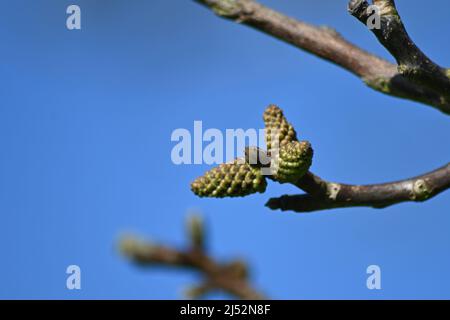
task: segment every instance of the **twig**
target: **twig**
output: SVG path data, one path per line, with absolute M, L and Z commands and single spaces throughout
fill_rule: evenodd
M 450 114 L 450 99 L 437 87 L 419 83 L 397 71 L 397 66 L 386 61 L 361 49 L 347 41 L 335 31 L 331 29 L 318 27 L 293 19 L 266 7 L 252 0 L 193 0 L 213 10 L 217 15 L 249 26 L 266 33 L 340 66 L 361 78 L 367 85 L 376 90 L 389 95 L 412 100 L 433 106 L 446 114 Z
M 450 187 L 450 162 L 448 164 L 432 172 L 416 177 L 400 181 L 388 183 L 367 185 L 350 185 L 346 184 L 329 182 L 322 179 L 310 172 L 300 179 L 295 185 L 306 192 L 308 194 L 296 195 L 287 195 L 277 198 L 272 198 L 265 205 L 272 209 L 280 209 L 284 211 L 288 210 L 298 212 L 309 212 L 337 208 L 366 206 L 376 208 L 382 208 L 406 201 L 425 201 L 435 196 Z
M 192 269 L 200 273 L 204 276 L 204 281 L 198 285 L 191 288 L 185 293 L 191 298 L 198 298 L 209 293 L 213 290 L 222 290 L 227 293 L 241 299 L 253 300 L 265 298 L 262 294 L 252 288 L 248 282 L 248 274 L 246 264 L 240 260 L 235 260 L 228 263 L 220 263 L 208 256 L 204 249 L 204 227 L 199 218 L 193 218 L 189 223 L 189 236 L 191 244 L 190 248 L 185 250 L 181 250 L 162 245 L 147 242 L 139 240 L 133 237 L 128 237 L 121 240 L 120 245 L 122 253 L 135 263 L 141 266 L 150 266 L 159 265 L 173 267 Z
M 410 38 L 397 11 L 394 0 L 374 0 L 373 3 L 378 9 L 378 13 L 380 17 L 380 28 L 375 28 L 371 29 L 380 42 L 392 55 L 396 60 L 398 64 L 398 71 L 407 78 L 423 86 L 440 93 L 445 97 L 447 102 L 450 101 L 450 79 L 448 71 L 434 62 L 424 54 Z M 365 0 L 350 0 L 348 8 L 349 12 L 365 25 L 367 21 L 370 17 L 369 3 Z

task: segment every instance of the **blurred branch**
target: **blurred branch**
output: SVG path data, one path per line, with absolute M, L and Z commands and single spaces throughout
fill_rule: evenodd
M 423 103 L 432 106 L 446 114 L 450 114 L 450 101 L 447 91 L 441 89 L 448 88 L 448 72 L 445 80 L 440 74 L 434 72 L 435 68 L 431 65 L 432 73 L 418 73 L 426 76 L 414 76 L 415 72 L 409 71 L 409 64 L 401 64 L 400 73 L 397 69 L 397 66 L 363 50 L 352 44 L 332 29 L 324 27 L 317 27 L 289 17 L 262 5 L 253 0 L 194 0 L 215 12 L 219 16 L 252 27 L 333 63 L 351 72 L 362 79 L 368 86 L 382 93 Z M 404 43 L 400 42 L 395 47 L 400 48 Z M 420 56 L 422 62 L 429 61 Z M 395 35 L 390 38 L 395 40 Z M 420 79 L 425 81 L 416 81 Z
M 294 195 L 285 195 L 281 197 L 269 199 L 266 206 L 272 209 L 280 209 L 284 211 L 288 210 L 298 212 L 309 212 L 337 208 L 365 206 L 376 208 L 384 208 L 399 203 L 407 201 L 425 201 L 450 188 L 450 162 L 448 164 L 432 172 L 406 180 L 388 183 L 367 185 L 352 185 L 330 182 L 324 180 L 310 172 L 301 178 L 295 185 L 306 192 L 308 194 Z
M 247 265 L 242 260 L 235 260 L 228 263 L 217 262 L 207 254 L 204 250 L 205 233 L 202 221 L 197 215 L 188 221 L 188 228 L 190 244 L 189 248 L 185 249 L 178 249 L 162 245 L 139 240 L 134 237 L 126 237 L 120 241 L 120 246 L 121 252 L 133 262 L 141 266 L 153 266 L 157 265 L 190 269 L 198 272 L 203 275 L 204 279 L 200 284 L 192 287 L 185 294 L 190 298 L 199 298 L 209 293 L 214 290 L 222 290 L 231 295 L 241 299 L 264 299 L 263 295 L 251 287 L 248 281 Z

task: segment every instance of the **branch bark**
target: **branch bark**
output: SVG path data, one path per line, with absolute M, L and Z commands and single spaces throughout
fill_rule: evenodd
M 406 30 L 396 7 L 394 0 L 374 0 L 372 5 L 376 6 L 380 20 L 380 28 L 370 29 L 378 39 L 381 44 L 387 49 L 396 60 L 398 64 L 397 69 L 403 76 L 420 85 L 428 88 L 433 91 L 440 92 L 445 101 L 450 101 L 450 74 L 447 69 L 440 66 L 427 57 L 411 39 Z M 371 16 L 370 4 L 365 0 L 350 0 L 348 8 L 349 12 L 366 26 L 368 20 Z
M 248 276 L 247 265 L 242 260 L 235 260 L 228 263 L 220 263 L 208 256 L 204 249 L 204 234 L 203 225 L 200 226 L 197 219 L 189 221 L 189 236 L 191 245 L 188 249 L 182 250 L 162 245 L 139 240 L 134 237 L 127 237 L 121 240 L 120 245 L 121 252 L 133 262 L 141 266 L 160 266 L 190 269 L 198 272 L 203 275 L 204 279 L 202 283 L 191 288 L 186 292 L 187 296 L 191 298 L 199 298 L 214 290 L 222 290 L 227 293 L 240 299 L 253 300 L 265 299 L 264 295 L 252 288 L 248 281 Z
M 363 206 L 377 208 L 384 208 L 399 203 L 407 201 L 425 201 L 450 188 L 450 162 L 444 166 L 434 171 L 413 178 L 389 183 L 365 185 L 352 185 L 340 183 L 329 182 L 324 180 L 310 172 L 300 179 L 295 185 L 306 192 L 308 194 L 294 195 L 285 195 L 281 197 L 269 199 L 266 206 L 274 210 L 277 209 L 284 211 L 288 210 L 296 212 L 309 212 L 334 208 L 355 207 Z
M 342 67 L 359 77 L 370 87 L 382 93 L 423 103 L 432 106 L 446 114 L 450 114 L 450 101 L 447 96 L 433 86 L 425 86 L 397 71 L 397 66 L 386 61 L 361 49 L 347 41 L 335 31 L 328 28 L 318 27 L 293 19 L 266 7 L 252 0 L 193 0 L 213 10 L 218 16 L 241 23 L 259 30 Z

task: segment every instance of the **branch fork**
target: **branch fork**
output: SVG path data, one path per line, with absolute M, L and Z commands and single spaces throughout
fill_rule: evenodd
M 422 103 L 433 107 L 450 116 L 450 102 L 448 84 L 450 71 L 435 64 L 422 53 L 408 36 L 398 14 L 393 1 L 381 0 L 375 0 L 374 4 L 380 6 L 382 15 L 382 30 L 372 30 L 377 36 L 379 40 L 394 56 L 398 60 L 399 66 L 395 65 L 360 48 L 343 38 L 339 33 L 328 27 L 318 27 L 289 17 L 260 4 L 253 0 L 194 0 L 224 18 L 256 29 L 339 66 L 357 76 L 367 85 L 373 89 L 385 94 Z M 367 1 L 353 0 L 349 3 L 349 12 L 365 23 L 366 18 L 362 13 L 364 7 L 368 5 Z
M 248 268 L 245 262 L 239 259 L 228 262 L 219 262 L 208 255 L 206 251 L 205 234 L 205 229 L 203 221 L 199 216 L 193 216 L 188 220 L 187 227 L 188 235 L 190 246 L 185 249 L 179 249 L 138 239 L 134 236 L 128 236 L 121 239 L 120 244 L 120 252 L 134 263 L 140 266 L 164 266 L 194 270 L 201 274 L 203 278 L 200 283 L 190 287 L 185 292 L 186 297 L 193 299 L 201 298 L 213 291 L 220 290 L 225 292 L 236 298 L 250 300 L 265 299 L 264 295 L 252 288 L 248 281 Z

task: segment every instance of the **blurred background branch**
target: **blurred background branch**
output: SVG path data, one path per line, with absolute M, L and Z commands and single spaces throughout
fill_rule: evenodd
M 135 264 L 145 267 L 156 266 L 156 265 L 194 270 L 202 275 L 203 279 L 200 283 L 193 286 L 185 292 L 186 297 L 194 299 L 201 298 L 215 290 L 220 290 L 236 298 L 252 300 L 263 299 L 266 297 L 251 286 L 248 280 L 249 276 L 247 264 L 243 261 L 238 259 L 227 262 L 219 262 L 209 256 L 205 249 L 205 227 L 202 218 L 198 215 L 193 215 L 187 221 L 187 229 L 189 244 L 187 248 L 179 249 L 164 245 L 141 240 L 134 236 L 128 236 L 124 237 L 120 240 L 119 247 L 122 254 Z

